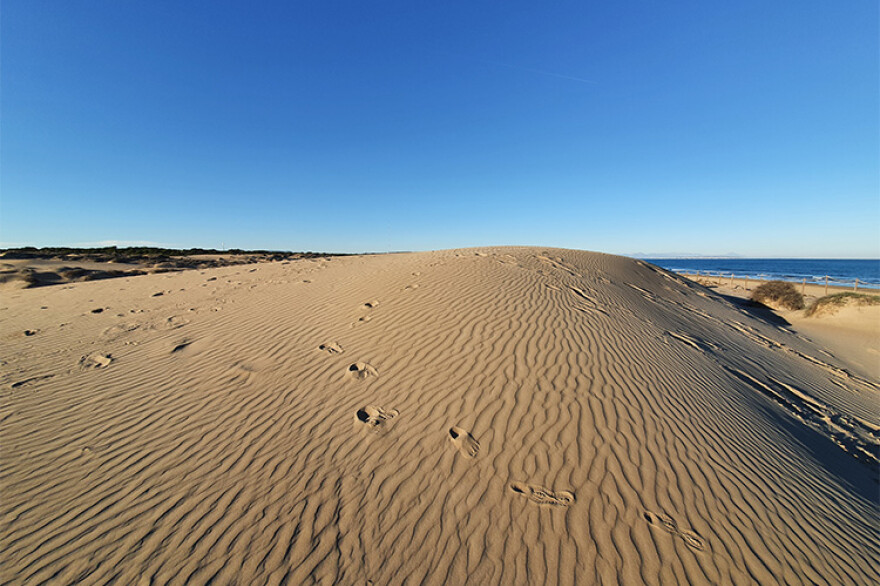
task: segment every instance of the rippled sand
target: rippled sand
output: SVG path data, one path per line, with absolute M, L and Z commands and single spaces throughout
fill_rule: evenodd
M 878 385 L 850 371 L 793 330 L 760 320 L 702 287 L 633 259 L 560 249 L 494 248 L 270 263 L 126 278 L 4 293 L 0 302 L 2 371 L 0 398 L 0 582 L 15 584 L 615 584 L 868 584 L 880 581 L 878 530 Z

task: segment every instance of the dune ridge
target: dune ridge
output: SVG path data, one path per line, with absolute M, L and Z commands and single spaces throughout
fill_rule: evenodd
M 269 263 L 116 279 L 3 294 L 0 394 L 0 577 L 4 583 L 439 584 L 545 583 L 870 584 L 880 581 L 877 447 L 880 440 L 877 381 L 857 375 L 789 328 L 761 320 L 700 286 L 643 262 L 603 254 L 557 249 L 505 247 Z

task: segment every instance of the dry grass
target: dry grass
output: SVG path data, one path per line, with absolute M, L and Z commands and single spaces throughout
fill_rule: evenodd
M 842 307 L 850 305 L 862 306 L 869 305 L 880 305 L 880 295 L 875 295 L 852 292 L 844 292 L 825 296 L 818 299 L 807 309 L 806 315 L 811 316 L 823 313 L 833 312 Z

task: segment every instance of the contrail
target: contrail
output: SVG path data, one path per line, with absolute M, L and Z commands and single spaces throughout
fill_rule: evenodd
M 538 74 L 591 84 L 598 84 L 598 82 L 591 80 L 544 70 L 520 66 L 501 62 L 479 59 L 472 59 L 487 64 L 489 64 Z

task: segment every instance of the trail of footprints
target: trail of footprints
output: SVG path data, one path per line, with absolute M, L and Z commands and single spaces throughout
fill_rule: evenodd
M 782 407 L 792 416 L 830 440 L 852 457 L 869 465 L 876 475 L 880 465 L 877 449 L 880 444 L 880 429 L 866 421 L 854 416 L 846 416 L 838 413 L 828 405 L 802 391 L 798 387 L 768 375 L 752 374 L 721 362 L 721 367 L 736 379 L 742 382 Z M 863 382 L 870 388 L 877 388 L 869 381 L 864 381 L 847 372 L 781 344 L 735 321 L 732 327 L 750 339 L 771 348 L 790 352 L 841 377 L 846 376 L 857 382 Z M 707 354 L 718 354 L 719 346 L 683 332 L 666 331 L 666 336 Z
M 576 500 L 572 492 L 562 490 L 558 491 L 535 485 L 522 482 L 514 482 L 509 485 L 512 492 L 526 498 L 533 504 L 560 507 L 568 507 Z M 400 414 L 399 410 L 375 405 L 365 405 L 356 411 L 355 420 L 361 425 L 375 433 L 381 433 L 388 430 L 396 417 Z M 467 430 L 458 426 L 453 426 L 448 429 L 449 440 L 458 452 L 467 459 L 477 458 L 480 451 L 480 442 Z M 376 368 L 366 362 L 354 362 L 349 365 L 345 372 L 348 377 L 357 380 L 362 380 L 379 376 Z M 331 354 L 340 354 L 344 352 L 343 347 L 336 341 L 322 343 L 317 346 L 317 350 Z M 374 300 L 363 304 L 362 308 L 372 309 L 379 305 L 379 301 Z M 369 316 L 359 318 L 361 322 L 369 321 Z
M 516 481 L 509 484 L 509 489 L 512 493 L 528 500 L 530 504 L 545 507 L 567 508 L 575 502 L 575 493 L 568 491 L 551 489 L 538 485 Z M 375 405 L 365 405 L 356 411 L 355 418 L 358 423 L 374 433 L 381 433 L 389 430 L 395 418 L 400 415 L 399 410 Z M 652 527 L 659 528 L 681 539 L 692 549 L 702 551 L 706 549 L 705 541 L 694 532 L 680 529 L 676 521 L 667 515 L 645 512 L 643 516 Z M 453 426 L 448 429 L 449 440 L 458 452 L 467 459 L 477 458 L 480 451 L 480 443 L 470 432 L 460 426 Z M 346 374 L 357 381 L 379 376 L 378 371 L 372 365 L 362 362 L 354 362 L 348 366 Z M 704 349 L 704 342 L 682 334 L 669 332 L 671 336 L 698 349 Z M 318 345 L 318 350 L 331 354 L 341 354 L 344 350 L 338 342 L 326 342 Z M 380 303 L 375 300 L 366 303 L 361 307 L 372 310 Z M 582 291 L 572 290 L 578 296 L 591 301 Z M 369 316 L 364 316 L 359 321 L 364 322 L 369 321 Z

